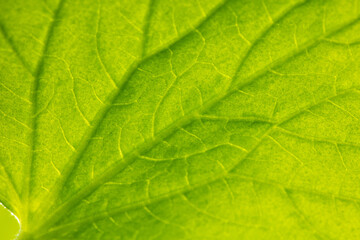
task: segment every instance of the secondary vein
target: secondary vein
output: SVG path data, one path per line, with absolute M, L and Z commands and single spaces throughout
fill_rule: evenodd
M 36 144 L 35 145 L 36 139 L 37 120 L 38 118 L 37 111 L 38 91 L 39 83 L 41 75 L 43 71 L 45 57 L 48 50 L 49 44 L 51 38 L 62 8 L 66 0 L 61 0 L 58 5 L 57 9 L 54 13 L 53 21 L 50 25 L 47 32 L 46 37 L 45 45 L 43 49 L 43 53 L 37 65 L 35 74 L 34 78 L 34 82 L 31 91 L 31 98 L 32 106 L 31 115 L 32 113 L 31 120 L 32 118 L 31 125 L 32 132 L 31 135 L 31 155 L 25 167 L 24 181 L 23 200 L 24 210 L 22 218 L 22 230 L 26 233 L 28 226 L 29 216 L 30 194 L 30 190 L 32 169 L 32 165 L 35 158 Z
M 70 158 L 68 164 L 63 171 L 63 178 L 60 178 L 54 186 L 55 186 L 50 195 L 46 200 L 47 204 L 49 202 L 54 203 L 58 195 L 61 191 L 79 162 L 90 142 L 92 138 L 96 133 L 99 127 L 109 111 L 113 106 L 113 104 L 118 96 L 120 95 L 127 81 L 129 81 L 141 63 L 156 55 L 160 52 L 169 47 L 165 46 L 164 48 L 149 55 L 144 56 L 145 50 L 141 48 L 141 54 L 142 58 L 132 63 L 128 70 L 121 79 L 117 89 L 111 93 L 105 103 L 105 107 L 104 107 L 98 111 L 91 123 L 92 127 L 89 128 L 90 130 L 86 132 L 74 154 Z M 216 8 L 215 8 L 211 14 L 210 14 L 199 23 L 198 27 L 203 24 L 206 20 L 210 18 L 215 14 L 230 0 L 226 0 Z M 142 43 L 142 48 L 146 48 L 146 34 L 150 25 L 146 23 L 143 28 L 144 33 Z M 52 204 L 44 205 L 41 213 L 39 213 L 40 218 L 45 217 Z M 149 0 L 149 12 L 145 18 L 150 19 L 151 12 L 150 10 L 153 6 L 153 0 Z M 185 37 L 194 31 L 191 31 L 178 38 L 177 41 Z
M 258 141 L 245 155 L 224 173 L 207 180 L 191 185 L 185 187 L 153 198 L 146 199 L 143 201 L 136 202 L 136 203 L 120 207 L 113 209 L 110 213 L 109 211 L 103 212 L 91 217 L 80 219 L 76 221 L 57 227 L 51 230 L 52 233 L 61 230 L 67 229 L 76 226 L 84 224 L 91 223 L 94 221 L 109 217 L 114 215 L 123 213 L 127 211 L 132 210 L 158 202 L 175 196 L 184 194 L 195 190 L 205 186 L 216 182 L 231 175 L 231 171 L 237 167 L 244 159 L 257 149 L 266 138 L 270 136 L 273 131 L 278 129 L 278 127 L 294 118 L 299 115 L 303 113 L 308 109 L 318 106 L 320 104 L 325 103 L 329 99 L 331 99 L 349 93 L 352 89 L 350 88 L 339 93 L 335 95 L 322 99 L 315 103 L 309 105 L 299 110 L 294 113 L 289 115 L 280 121 L 274 124 L 262 134 L 261 138 Z M 354 199 L 338 196 L 339 198 L 344 199 L 355 201 L 360 201 L 360 199 Z M 324 195 L 321 192 L 316 194 Z M 46 232 L 43 236 L 47 236 Z

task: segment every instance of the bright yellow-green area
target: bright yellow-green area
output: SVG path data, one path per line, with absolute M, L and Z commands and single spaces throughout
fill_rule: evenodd
M 21 221 L 21 240 L 103 240 L 162 239 L 166 240 L 303 239 L 360 239 L 360 0 L 10 0 L 0 0 L 0 199 Z
M 0 207 L 0 235 L 2 240 L 14 240 L 19 231 L 19 224 L 15 217 L 4 207 L 1 204 Z

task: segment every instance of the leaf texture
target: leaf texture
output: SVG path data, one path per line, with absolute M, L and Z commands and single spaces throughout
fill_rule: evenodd
M 359 179 L 360 171 L 360 2 L 356 0 L 140 0 L 73 0 L 18 0 L 10 1 L 0 0 L 0 19 L 0 98 L 0 201 L 21 220 L 20 239 L 264 239 L 360 239 Z

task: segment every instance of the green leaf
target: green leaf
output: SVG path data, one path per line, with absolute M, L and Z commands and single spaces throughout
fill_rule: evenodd
M 72 0 L 0 0 L 0 7 L 0 123 L 0 201 L 19 218 L 21 225 L 19 239 L 110 239 L 360 239 L 360 233 L 360 17 L 360 2 L 356 0 L 171 0 Z
M 2 205 L 0 205 L 0 234 L 3 240 L 10 239 L 14 239 L 19 231 L 19 224 L 15 217 Z

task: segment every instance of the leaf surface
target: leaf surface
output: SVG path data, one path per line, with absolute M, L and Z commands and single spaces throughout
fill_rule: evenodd
M 1 129 L 0 136 L 0 201 L 21 220 L 20 239 L 358 239 L 360 235 L 360 192 L 358 187 L 360 167 L 360 2 L 355 0 L 310 1 L 196 0 L 165 0 L 13 1 L 2 0 L 0 11 L 0 89 L 1 93 L 0 112 Z

